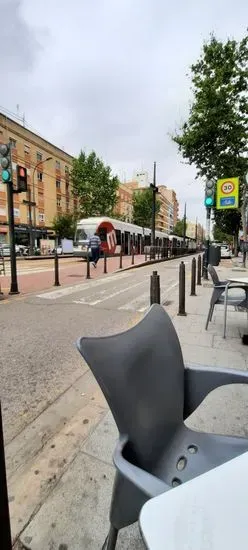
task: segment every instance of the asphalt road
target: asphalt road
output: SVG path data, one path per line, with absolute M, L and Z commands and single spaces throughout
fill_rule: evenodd
M 153 266 L 149 266 L 110 275 L 103 280 L 93 280 L 77 285 L 19 299 L 7 303 L 1 302 L 0 309 L 1 355 L 0 360 L 0 391 L 3 411 L 6 443 L 10 441 L 30 423 L 82 375 L 87 368 L 75 347 L 75 340 L 82 335 L 102 335 L 122 331 L 139 320 L 149 306 L 150 274 L 157 268 L 161 281 L 161 302 L 166 304 L 169 308 L 176 308 L 178 292 L 178 268 L 180 260 L 173 260 Z M 187 270 L 191 261 L 191 256 L 185 259 Z

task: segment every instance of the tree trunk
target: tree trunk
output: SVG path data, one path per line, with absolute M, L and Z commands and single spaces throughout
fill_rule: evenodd
M 237 230 L 234 234 L 234 256 L 237 257 L 238 255 L 238 236 L 239 230 Z
M 246 202 L 246 198 L 244 195 L 243 202 L 243 203 L 241 207 L 242 225 L 243 231 L 243 261 L 242 263 L 244 268 L 245 268 L 246 262 L 246 250 L 247 232 L 246 211 L 247 206 Z

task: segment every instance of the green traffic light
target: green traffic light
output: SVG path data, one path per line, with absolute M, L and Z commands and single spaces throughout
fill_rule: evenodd
M 214 202 L 213 197 L 206 197 L 205 200 L 205 206 L 209 206 L 208 207 L 213 205 Z
M 2 173 L 2 181 L 5 182 L 9 182 L 11 177 L 10 172 L 7 170 L 3 170 Z

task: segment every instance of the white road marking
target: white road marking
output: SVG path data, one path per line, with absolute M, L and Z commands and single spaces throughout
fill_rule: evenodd
M 87 305 L 95 306 L 96 305 L 112 298 L 130 290 L 130 288 L 135 288 L 145 283 L 142 281 L 140 282 L 135 284 L 131 287 L 129 286 L 121 289 L 108 295 L 103 298 L 93 301 L 94 302 L 86 301 L 83 302 L 79 300 L 78 301 L 74 301 L 74 303 L 83 303 Z
M 51 300 L 55 300 L 60 298 L 66 296 L 85 290 L 100 286 L 104 284 L 111 283 L 116 280 L 128 278 L 132 276 L 132 272 L 125 272 L 122 274 L 117 274 L 104 278 L 93 280 L 87 283 L 85 282 L 72 286 L 49 292 L 45 292 L 41 294 L 36 295 L 37 298 L 42 298 Z

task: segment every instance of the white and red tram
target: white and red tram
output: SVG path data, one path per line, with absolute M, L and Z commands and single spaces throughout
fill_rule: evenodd
M 89 251 L 88 246 L 90 237 L 96 233 L 98 234 L 101 240 L 101 247 L 102 251 L 112 255 L 120 253 L 121 247 L 123 254 L 130 254 L 133 246 L 135 249 L 136 253 L 141 253 L 145 246 L 151 246 L 151 230 L 132 224 L 106 217 L 92 217 L 78 221 L 76 231 L 74 245 L 74 256 L 83 257 L 87 257 Z M 165 247 L 169 247 L 169 239 L 167 234 L 160 231 L 156 231 L 156 246 Z

